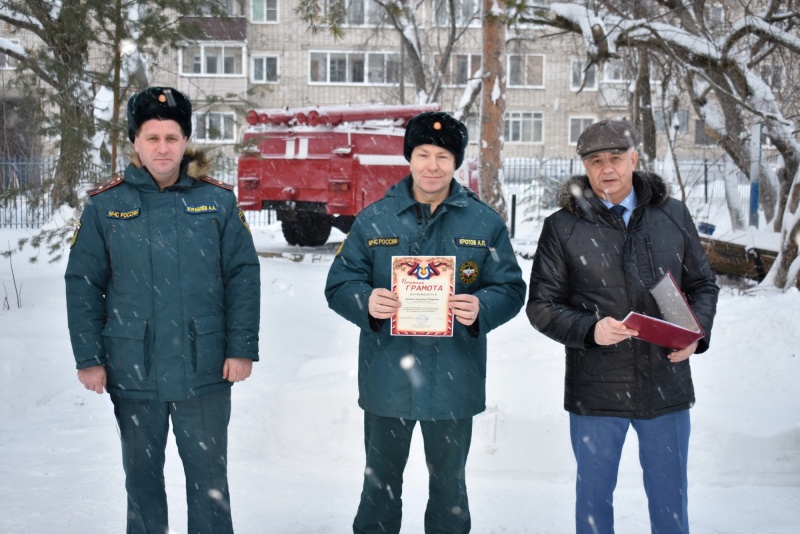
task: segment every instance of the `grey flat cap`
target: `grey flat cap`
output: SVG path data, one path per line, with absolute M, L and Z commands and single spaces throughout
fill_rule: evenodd
M 635 148 L 638 144 L 632 124 L 626 120 L 603 120 L 590 125 L 582 132 L 577 141 L 576 150 L 579 156 L 584 159 L 598 152 L 607 152 L 622 153 L 631 148 Z

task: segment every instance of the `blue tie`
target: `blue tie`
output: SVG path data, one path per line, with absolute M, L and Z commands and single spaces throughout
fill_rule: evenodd
M 623 214 L 625 213 L 626 209 L 627 208 L 621 205 L 614 205 L 609 208 L 612 212 L 613 212 L 624 222 Z

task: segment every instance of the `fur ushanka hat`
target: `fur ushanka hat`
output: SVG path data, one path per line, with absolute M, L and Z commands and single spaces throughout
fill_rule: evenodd
M 192 107 L 190 102 L 183 94 L 176 90 L 168 87 L 150 87 L 130 97 L 127 106 L 128 132 L 129 138 L 132 143 L 142 124 L 150 119 L 173 120 L 179 124 L 185 136 L 190 138 L 192 131 Z
M 463 123 L 444 112 L 425 112 L 411 118 L 406 127 L 404 142 L 404 155 L 406 160 L 410 162 L 412 150 L 418 145 L 431 144 L 443 148 L 454 154 L 455 158 L 455 168 L 458 169 L 462 164 L 464 157 L 464 153 L 468 143 L 468 132 L 466 127 Z

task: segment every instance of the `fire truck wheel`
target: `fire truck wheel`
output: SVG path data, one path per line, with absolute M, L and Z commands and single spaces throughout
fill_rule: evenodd
M 308 246 L 320 246 L 326 243 L 330 234 L 332 225 L 330 216 L 311 212 L 297 212 L 294 221 L 282 220 L 282 229 L 284 237 L 289 245 Z

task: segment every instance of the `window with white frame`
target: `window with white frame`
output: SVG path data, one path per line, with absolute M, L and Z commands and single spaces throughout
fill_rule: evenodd
M 478 54 L 452 54 L 442 74 L 442 84 L 448 86 L 465 86 L 477 73 L 481 67 L 481 56 Z M 441 56 L 436 55 L 433 60 L 438 67 L 441 61 Z
M 242 16 L 244 12 L 244 0 L 217 0 L 213 3 L 216 3 L 218 8 L 219 9 L 229 16 L 234 17 Z M 203 16 L 215 16 L 216 14 L 212 12 L 211 6 L 201 6 L 200 11 Z
M 477 24 L 479 20 L 480 5 L 478 0 L 454 0 L 456 27 L 464 27 L 470 24 Z M 448 0 L 434 0 L 434 8 L 435 26 L 446 27 L 450 25 L 449 4 Z
M 276 83 L 278 80 L 278 57 L 266 55 L 253 55 L 251 58 L 251 71 L 250 69 L 251 81 L 254 83 Z
M 763 81 L 775 92 L 780 92 L 783 87 L 783 65 L 763 64 L 760 67 L 760 75 Z
M 508 55 L 508 87 L 525 87 L 544 88 L 544 55 L 512 55 Z
M 234 76 L 243 74 L 245 51 L 244 45 L 238 44 L 224 45 L 212 43 L 206 44 L 194 44 L 181 49 L 181 74 L 185 75 L 226 76 Z
M 586 90 L 592 90 L 597 89 L 596 65 L 593 64 L 589 65 L 587 61 L 581 60 L 571 60 L 571 76 L 570 89 L 576 91 L 581 89 Z
M 470 114 L 463 121 L 466 126 L 468 131 L 468 135 L 469 143 L 476 144 L 480 141 L 480 135 L 479 116 L 476 114 Z
M 0 53 L 0 69 L 4 69 L 7 70 L 16 68 L 17 64 L 17 60 L 14 58 L 4 53 Z M 5 39 L 8 41 L 18 46 L 20 41 L 12 39 Z
M 339 0 L 346 2 L 346 24 L 355 26 L 366 25 L 370 25 L 374 26 L 380 24 L 382 16 L 386 11 L 373 0 Z
M 657 64 L 656 62 L 651 61 L 649 64 L 649 79 L 650 83 L 657 84 L 661 84 L 664 77 L 662 66 Z
M 278 23 L 278 0 L 252 0 L 251 13 L 251 21 L 254 23 Z
M 200 143 L 207 142 L 232 142 L 236 140 L 236 132 L 235 113 L 231 112 L 204 112 L 204 113 L 194 113 L 194 132 L 193 136 L 194 142 Z
M 678 125 L 678 133 L 684 134 L 689 132 L 689 111 L 685 109 L 683 110 L 678 110 L 676 115 L 672 117 L 671 122 L 673 129 L 677 117 Z M 663 111 L 655 111 L 653 115 L 655 124 L 656 133 L 666 133 L 666 127 L 664 113 Z
M 715 146 L 717 143 L 714 137 L 715 135 L 711 129 L 707 130 L 703 119 L 695 119 L 695 144 L 699 146 Z
M 569 145 L 576 145 L 580 135 L 585 129 L 597 120 L 593 117 L 570 117 L 569 122 Z
M 543 113 L 539 112 L 507 112 L 505 115 L 505 122 L 504 141 L 510 143 L 543 143 Z
M 399 55 L 395 53 L 371 52 L 350 52 L 346 51 L 328 52 L 318 51 L 320 52 L 310 52 L 309 69 L 309 82 L 321 84 L 352 84 L 381 85 L 394 84 L 399 81 Z
M 626 76 L 625 74 L 626 70 L 624 62 L 619 59 L 610 59 L 604 63 L 604 82 L 622 82 L 626 81 Z

